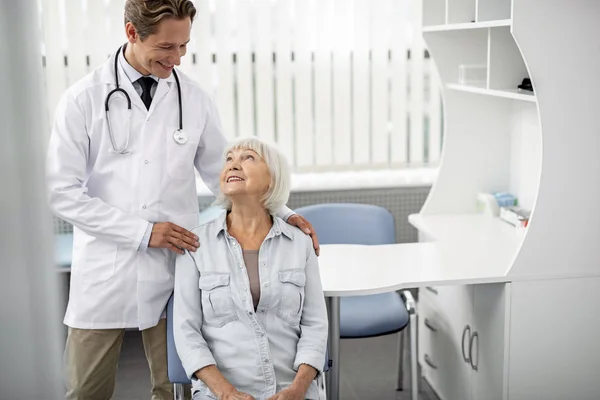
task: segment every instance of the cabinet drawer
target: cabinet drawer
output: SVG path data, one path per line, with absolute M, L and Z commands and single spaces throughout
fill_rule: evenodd
M 465 319 L 470 319 L 473 308 L 473 286 L 429 286 L 419 289 L 419 300 L 423 298 L 427 300 L 430 306 L 440 313 L 444 314 L 448 320 Z
M 439 331 L 435 325 L 436 317 L 435 311 L 431 306 L 426 298 L 420 298 L 418 305 L 418 359 L 421 366 L 423 376 L 436 393 L 440 394 L 438 365 L 433 354 L 433 349 L 436 347 L 434 342 Z
M 430 295 L 419 299 L 419 361 L 422 367 L 422 373 L 437 394 L 444 400 L 468 400 L 470 396 L 470 365 L 465 362 L 463 355 L 462 334 L 468 320 L 467 315 L 472 312 L 471 305 L 461 303 L 466 299 L 470 298 L 469 287 L 455 287 L 451 290 L 447 290 L 443 297 L 437 297 L 435 302 L 430 301 Z M 450 305 L 440 303 L 447 301 L 446 296 L 454 296 Z M 452 309 L 454 307 L 464 308 L 462 310 Z M 468 345 L 468 338 L 464 341 Z
M 428 287 L 423 287 L 418 289 L 418 296 L 419 300 L 421 299 L 425 299 L 431 303 L 434 304 L 438 303 L 439 289 L 437 286 L 426 286 Z
M 431 355 L 432 346 L 432 342 L 435 338 L 434 337 L 437 330 L 435 327 L 435 322 L 436 318 L 434 309 L 426 298 L 420 298 L 418 305 L 418 341 L 419 361 L 425 370 L 425 363 L 424 356 L 426 353 Z M 435 331 L 430 328 L 433 324 Z

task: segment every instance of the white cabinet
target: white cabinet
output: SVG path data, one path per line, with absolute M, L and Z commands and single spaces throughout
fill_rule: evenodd
M 466 348 L 469 338 L 465 334 L 465 346 L 461 346 L 461 341 L 472 314 L 472 287 L 458 286 L 449 286 L 447 287 L 436 287 L 437 294 L 424 295 L 422 289 L 419 294 L 419 349 L 422 374 L 442 400 L 461 399 L 470 399 L 470 393 L 469 383 L 471 372 L 471 367 L 466 361 Z
M 472 399 L 501 400 L 505 397 L 505 371 L 508 366 L 508 336 L 507 332 L 510 313 L 510 297 L 511 283 L 505 284 L 490 284 L 474 286 L 474 301 L 473 328 L 476 335 L 472 342 L 470 354 L 475 366 L 471 389 Z
M 419 359 L 424 377 L 442 400 L 500 400 L 504 399 L 505 342 L 505 327 L 509 310 L 506 295 L 511 285 L 502 283 L 467 286 L 452 286 L 421 289 L 419 293 Z

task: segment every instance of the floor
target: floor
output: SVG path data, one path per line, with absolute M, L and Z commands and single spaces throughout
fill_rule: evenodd
M 344 400 L 410 400 L 410 382 L 409 350 L 405 354 L 405 390 L 401 392 L 395 391 L 396 374 L 397 334 L 383 337 L 364 339 L 342 340 L 341 347 L 341 356 L 340 397 Z M 144 354 L 140 333 L 135 331 L 127 331 L 120 360 L 116 391 L 113 400 L 149 400 L 149 373 Z M 420 382 L 420 400 L 439 400 L 425 381 Z

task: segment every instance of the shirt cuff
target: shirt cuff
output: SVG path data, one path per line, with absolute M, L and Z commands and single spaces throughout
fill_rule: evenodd
M 145 233 L 140 244 L 138 248 L 138 251 L 145 251 L 148 249 L 152 231 L 154 223 L 148 223 Z
M 205 367 L 212 365 L 217 365 L 212 353 L 208 350 L 209 351 L 200 351 L 182 358 L 182 366 L 183 366 L 187 376 L 191 380 L 197 380 L 195 373 Z
M 325 355 L 321 352 L 317 351 L 304 350 L 297 353 L 294 363 L 293 368 L 296 372 L 298 370 L 301 364 L 306 364 L 312 367 L 317 370 L 318 374 L 317 376 L 323 372 L 325 363 L 329 361 L 325 359 Z
M 297 213 L 286 206 L 283 206 L 279 211 L 277 214 L 278 214 L 278 216 L 286 222 L 287 222 L 289 218 Z

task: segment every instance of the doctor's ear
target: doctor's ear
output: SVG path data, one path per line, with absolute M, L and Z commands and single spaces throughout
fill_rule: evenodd
M 139 38 L 139 36 L 135 27 L 131 22 L 127 22 L 125 26 L 125 30 L 127 37 L 128 41 L 131 43 L 135 43 Z

